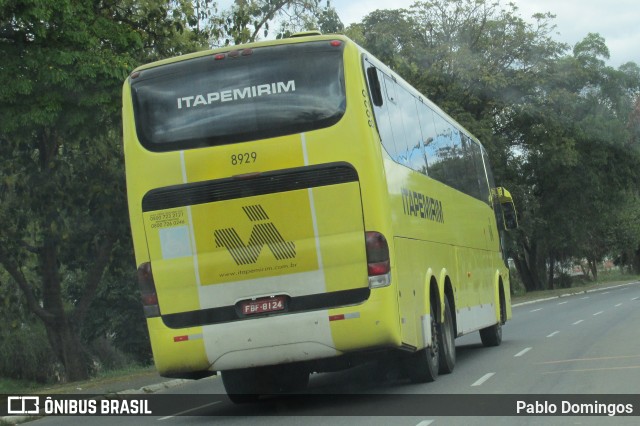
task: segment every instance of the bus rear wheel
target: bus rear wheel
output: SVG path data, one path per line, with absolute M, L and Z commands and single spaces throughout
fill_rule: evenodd
M 236 404 L 255 402 L 257 401 L 261 393 L 264 393 L 266 383 L 266 379 L 259 369 L 255 368 L 247 368 L 245 369 L 230 370 L 221 372 L 222 381 L 228 396 L 231 401 Z
M 436 312 L 434 304 L 432 302 L 430 315 L 431 337 L 430 346 L 422 349 L 410 355 L 405 361 L 406 369 L 410 380 L 414 383 L 423 383 L 432 382 L 436 380 L 438 376 L 440 351 L 439 344 L 440 339 L 439 334 L 439 330 L 434 312 Z
M 502 341 L 502 325 L 505 320 L 506 314 L 504 305 L 500 301 L 500 318 L 498 323 L 486 328 L 480 330 L 480 334 L 481 340 L 484 346 L 488 347 L 499 346 Z
M 303 391 L 307 388 L 309 381 L 309 370 L 301 367 L 290 366 L 287 368 L 281 368 L 277 370 L 279 376 L 272 378 L 278 393 L 291 393 Z
M 456 359 L 455 334 L 453 318 L 448 297 L 445 297 L 444 312 L 444 321 L 440 327 L 439 340 L 440 353 L 439 360 L 439 374 L 448 374 L 452 372 L 454 368 Z

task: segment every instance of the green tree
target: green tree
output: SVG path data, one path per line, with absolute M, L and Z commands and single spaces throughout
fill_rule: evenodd
M 336 11 L 331 5 L 328 0 L 326 7 L 321 10 L 317 18 L 317 22 L 312 22 L 311 25 L 307 25 L 308 29 L 317 29 L 324 34 L 329 34 L 333 33 L 340 34 L 345 32 L 345 28 Z
M 123 258 L 118 253 L 124 248 L 130 254 L 122 160 L 119 109 L 122 83 L 132 68 L 140 62 L 190 49 L 199 44 L 197 37 L 182 37 L 193 9 L 179 9 L 181 2 L 173 3 L 173 10 L 160 0 L 85 1 L 8 0 L 0 2 L 0 49 L 3 60 L 0 66 L 0 115 L 0 220 L 3 224 L 0 234 L 0 265 L 11 278 L 10 282 L 20 288 L 29 309 L 44 325 L 52 351 L 63 366 L 68 380 L 85 379 L 89 373 L 87 355 L 81 332 L 107 270 Z
M 257 41 L 261 37 L 268 37 L 276 23 L 275 36 L 287 35 L 306 28 L 306 24 L 322 14 L 320 7 L 320 0 L 237 0 L 229 10 L 223 11 L 216 18 L 211 21 L 213 28 L 219 28 L 219 32 L 213 31 L 218 36 L 218 40 L 213 40 L 213 44 L 222 45 L 239 44 Z
M 590 34 L 573 48 L 573 53 L 551 63 L 545 77 L 526 101 L 516 105 L 505 128 L 519 144 L 522 177 L 521 193 L 527 193 L 525 207 L 529 217 L 536 218 L 525 225 L 526 239 L 522 234 L 521 243 L 516 251 L 516 261 L 528 288 L 535 289 L 554 286 L 554 264 L 572 257 L 587 259 L 591 276 L 597 278 L 597 263 L 618 246 L 614 230 L 623 225 L 615 213 L 626 205 L 629 191 L 638 185 L 638 147 L 629 131 L 629 115 L 638 90 L 637 65 L 627 64 L 618 70 L 604 65 L 609 53 L 603 40 L 598 34 Z M 541 278 L 545 269 L 549 277 L 545 280 Z
M 373 54 L 385 63 L 408 78 L 407 69 L 400 69 L 404 65 L 408 65 L 415 60 L 411 54 L 412 48 L 416 45 L 417 25 L 409 15 L 407 10 L 401 9 L 394 10 L 377 10 L 365 16 L 360 26 L 359 42 Z

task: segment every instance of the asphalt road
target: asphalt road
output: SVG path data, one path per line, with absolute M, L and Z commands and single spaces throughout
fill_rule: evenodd
M 253 404 L 238 406 L 232 404 L 225 396 L 221 381 L 216 377 L 191 382 L 160 392 L 182 402 L 172 412 L 170 406 L 162 416 L 126 417 L 46 417 L 35 422 L 38 426 L 85 424 L 99 425 L 124 424 L 140 425 L 183 424 L 209 424 L 242 425 L 257 422 L 276 425 L 379 425 L 394 424 L 411 426 L 484 424 L 489 425 L 598 425 L 602 424 L 635 425 L 640 422 L 640 321 L 640 282 L 600 291 L 552 299 L 513 307 L 513 319 L 503 327 L 503 342 L 500 347 L 484 348 L 477 333 L 456 339 L 457 359 L 455 371 L 429 384 L 410 384 L 397 368 L 372 363 L 339 373 L 312 375 L 306 396 L 284 397 Z M 515 398 L 511 394 L 526 395 L 529 403 L 556 403 L 557 413 L 563 408 L 558 398 L 573 404 L 580 402 L 581 397 L 594 402 L 611 394 L 609 402 L 622 404 L 626 394 L 636 400 L 631 417 L 555 416 L 474 417 L 464 416 L 466 410 L 477 411 L 478 404 L 483 405 L 485 396 L 491 400 L 486 404 L 502 404 L 505 410 L 514 410 Z M 443 410 L 452 415 L 436 415 Z M 190 395 L 183 399 L 176 395 Z M 326 394 L 331 397 L 314 397 Z

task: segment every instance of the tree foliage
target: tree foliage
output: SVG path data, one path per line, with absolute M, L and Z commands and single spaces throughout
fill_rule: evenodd
M 179 33 L 186 25 L 183 11 L 168 10 L 165 2 L 155 0 L 135 1 L 89 2 L 29 0 L 3 2 L 0 8 L 0 45 L 3 61 L 0 65 L 0 99 L 2 120 L 0 124 L 0 220 L 3 224 L 0 234 L 0 264 L 21 290 L 30 310 L 44 325 L 53 353 L 65 369 L 67 380 L 87 378 L 89 364 L 84 344 L 80 337 L 83 324 L 93 312 L 91 307 L 103 280 L 123 257 L 118 253 L 129 248 L 120 135 L 119 112 L 121 85 L 130 70 L 141 61 L 177 53 L 180 48 L 191 47 Z
M 224 11 L 216 18 L 212 20 L 212 26 L 218 28 L 217 34 L 220 40 L 213 43 L 225 45 L 252 42 L 270 35 L 281 38 L 302 30 L 317 25 L 317 16 L 321 15 L 320 0 L 239 0 L 228 10 Z M 328 15 L 325 20 L 329 19 Z

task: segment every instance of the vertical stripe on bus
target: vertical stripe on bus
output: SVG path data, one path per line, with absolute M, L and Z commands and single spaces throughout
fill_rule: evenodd
M 313 192 L 313 188 L 308 188 L 308 193 L 314 233 L 317 256 L 318 268 L 319 270 L 324 272 L 320 243 L 317 219 L 315 206 Z M 306 137 L 305 133 L 301 133 L 301 140 L 304 162 L 304 166 L 309 166 L 309 161 L 307 148 L 306 141 Z M 326 290 L 326 283 L 325 285 L 325 292 Z
M 188 221 L 193 258 L 196 282 L 198 289 L 201 287 L 201 280 L 200 275 L 196 242 L 193 222 L 191 205 L 186 206 Z M 188 183 L 185 159 L 184 150 L 180 150 L 180 158 L 182 175 L 182 179 L 184 184 Z M 201 309 L 202 307 L 201 302 L 199 304 Z

